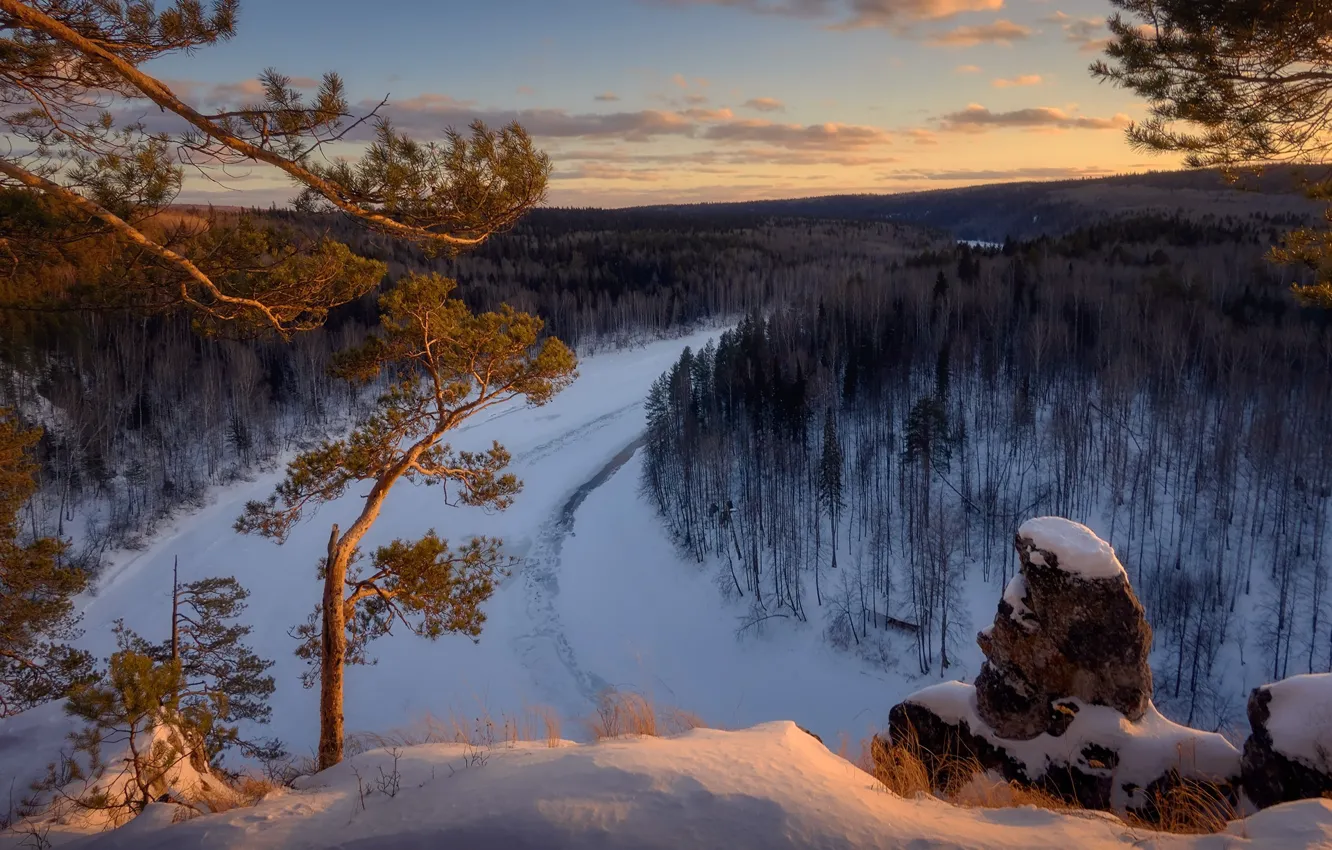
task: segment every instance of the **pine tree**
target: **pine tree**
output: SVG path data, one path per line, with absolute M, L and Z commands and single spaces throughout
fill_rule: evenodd
M 36 490 L 31 449 L 40 437 L 40 430 L 23 428 L 10 412 L 0 409 L 0 717 L 8 716 L 64 695 L 70 686 L 91 675 L 92 657 L 67 645 L 79 634 L 71 598 L 86 587 L 87 573 L 63 560 L 66 545 L 50 536 L 24 542 L 19 528 L 19 511 Z
M 131 650 L 161 664 L 180 665 L 179 692 L 172 697 L 187 706 L 197 702 L 207 702 L 217 706 L 210 730 L 204 737 L 208 762 L 216 765 L 225 750 L 238 745 L 244 754 L 272 757 L 281 753 L 280 742 L 241 740 L 236 723 L 243 720 L 265 725 L 271 719 L 272 709 L 268 702 L 276 687 L 273 677 L 265 673 L 274 662 L 260 658 L 244 641 L 253 628 L 238 622 L 246 607 L 249 592 L 233 577 L 211 577 L 180 585 L 173 573 L 171 623 L 167 639 L 151 644 L 118 621 L 115 629 L 121 650 Z
M 144 807 L 170 791 L 174 772 L 186 765 L 201 773 L 208 770 L 207 741 L 214 736 L 214 725 L 225 710 L 225 697 L 218 692 L 189 687 L 179 660 L 162 662 L 131 648 L 123 648 L 110 657 L 106 673 L 99 681 L 75 686 L 67 701 L 66 712 L 87 722 L 89 726 L 71 736 L 75 754 L 84 754 L 89 764 L 83 769 L 74 757 L 68 761 L 91 781 L 88 790 L 74 797 L 79 807 L 104 810 L 116 825 L 140 813 Z M 107 763 L 101 755 L 105 746 L 123 747 L 129 754 L 123 763 Z M 58 778 L 54 770 L 44 789 L 64 793 L 63 786 L 78 775 Z M 105 781 L 107 769 L 123 773 L 125 781 Z
M 1332 5 L 1323 0 L 1111 0 L 1112 5 L 1128 14 L 1117 14 L 1108 22 L 1112 38 L 1106 52 L 1109 60 L 1093 63 L 1091 73 L 1146 98 L 1150 106 L 1149 118 L 1128 128 L 1128 140 L 1136 150 L 1183 153 L 1190 167 L 1221 166 L 1233 180 L 1245 166 L 1276 162 L 1325 165 L 1332 161 Z M 1273 259 L 1282 263 L 1301 263 L 1319 272 L 1318 284 L 1294 289 L 1305 302 L 1332 307 L 1332 235 L 1324 229 L 1306 228 L 1290 234 L 1284 247 L 1273 252 Z M 1332 181 L 1324 173 L 1305 182 L 1310 197 L 1332 202 Z
M 381 333 L 337 359 L 336 373 L 347 379 L 364 383 L 386 374 L 390 382 L 374 410 L 344 439 L 329 441 L 289 463 L 285 480 L 267 501 L 250 503 L 235 525 L 239 532 L 260 534 L 281 543 L 306 513 L 338 499 L 358 482 L 370 483 L 353 523 L 344 531 L 334 523 L 319 573 L 324 589 L 321 604 L 296 634 L 305 640 L 298 655 L 318 664 L 320 688 L 319 768 L 324 769 L 342 760 L 344 664 L 367 662 L 366 644 L 401 623 L 418 635 L 434 638 L 449 631 L 478 636 L 485 618 L 478 605 L 488 597 L 503 566 L 499 540 L 476 538 L 456 549 L 430 531 L 418 541 L 397 541 L 376 549 L 365 566 L 358 546 L 377 518 L 392 487 L 400 481 L 443 486 L 446 503 L 505 509 L 522 487 L 516 478 L 503 472 L 510 456 L 497 442 L 486 452 L 456 451 L 442 441 L 447 434 L 483 410 L 519 397 L 534 405 L 544 404 L 576 377 L 574 355 L 556 338 L 540 340 L 542 321 L 504 305 L 499 311 L 473 315 L 461 301 L 449 298 L 456 282 L 433 274 L 409 276 L 381 298 Z
M 276 168 L 302 188 L 302 209 L 334 211 L 379 234 L 447 252 L 473 247 L 513 224 L 544 199 L 551 164 L 517 124 L 495 131 L 474 122 L 469 136 L 449 129 L 441 143 L 420 144 L 398 132 L 374 110 L 353 115 L 342 78 L 329 72 L 311 93 L 271 67 L 258 77 L 264 91 L 256 103 L 236 103 L 212 115 L 202 112 L 143 67 L 156 58 L 204 49 L 235 37 L 239 14 L 239 0 L 175 0 L 159 10 L 154 2 L 72 2 L 68 0 L 0 0 L 0 132 L 13 141 L 0 154 L 0 194 L 10 195 L 20 212 L 0 243 L 5 263 L 18 274 L 23 304 L 69 294 L 61 279 L 75 280 L 127 305 L 158 309 L 188 307 L 207 327 L 229 331 L 258 329 L 287 333 L 320 325 L 332 307 L 365 295 L 382 280 L 386 265 L 354 256 L 346 246 L 327 239 L 304 240 L 245 216 L 196 215 L 168 209 L 182 189 L 186 168 L 226 185 L 235 166 Z M 323 164 L 312 155 L 364 122 L 375 127 L 375 140 L 358 161 Z M 173 117 L 175 129 L 149 131 L 138 117 L 147 109 Z M 65 263 L 53 280 L 43 269 Z M 65 250 L 91 241 L 95 249 Z

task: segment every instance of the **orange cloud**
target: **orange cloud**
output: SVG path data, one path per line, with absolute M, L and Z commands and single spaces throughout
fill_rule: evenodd
M 889 143 L 892 139 L 887 132 L 873 127 L 832 123 L 804 126 L 797 124 L 781 124 L 759 119 L 743 119 L 710 127 L 702 135 L 708 139 L 765 143 L 794 148 L 856 148 Z
M 967 12 L 998 11 L 1005 6 L 1004 0 L 656 0 L 659 4 L 679 7 L 707 5 L 741 9 L 752 13 L 814 19 L 834 19 L 831 29 L 855 29 L 871 27 L 897 27 L 914 22 L 948 19 Z
M 1039 85 L 1043 83 L 1043 79 L 1041 75 L 1032 74 L 1028 75 L 1023 75 L 1013 78 L 997 78 L 992 81 L 992 85 L 997 88 L 1025 87 Z
M 1083 52 L 1100 52 L 1111 40 L 1104 35 L 1106 19 L 1093 17 L 1077 18 L 1057 10 L 1054 14 L 1041 19 L 1046 22 L 1058 24 L 1064 33 L 1064 41 L 1078 45 L 1079 50 Z
M 962 26 L 930 36 L 926 41 L 927 44 L 950 47 L 967 47 L 982 44 L 995 44 L 1009 46 L 1015 41 L 1028 39 L 1034 32 L 1029 28 L 1005 19 L 1001 19 L 989 24 L 970 26 Z
M 1018 128 L 1027 129 L 1076 129 L 1099 130 L 1122 129 L 1132 121 L 1127 115 L 1117 114 L 1110 118 L 1100 118 L 1076 115 L 1054 107 L 1036 107 L 997 113 L 979 104 L 971 104 L 964 110 L 942 116 L 939 120 L 940 128 L 947 131 L 966 132 L 984 132 L 991 129 Z
M 785 107 L 784 103 L 778 99 L 765 97 L 751 99 L 745 102 L 742 106 L 753 111 L 766 112 L 784 111 Z

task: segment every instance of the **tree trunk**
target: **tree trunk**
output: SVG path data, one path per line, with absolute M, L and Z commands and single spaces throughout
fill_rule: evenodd
M 320 717 L 320 733 L 318 751 L 318 769 L 324 770 L 342 761 L 344 732 L 343 695 L 346 644 L 346 626 L 342 590 L 346 576 L 348 553 L 338 546 L 338 526 L 334 523 L 328 546 L 322 610 Z
M 171 658 L 173 662 L 179 660 L 179 628 L 178 609 L 179 595 L 178 572 L 178 555 L 173 561 L 173 588 L 171 622 Z

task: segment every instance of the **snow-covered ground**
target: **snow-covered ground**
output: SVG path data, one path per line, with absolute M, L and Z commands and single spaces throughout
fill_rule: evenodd
M 651 382 L 676 359 L 684 345 L 701 346 L 709 332 L 584 359 L 576 382 L 547 406 L 501 408 L 459 430 L 454 445 L 480 449 L 497 439 L 510 450 L 525 488 L 510 509 L 499 514 L 441 504 L 439 490 L 399 485 L 366 542 L 366 548 L 433 528 L 452 540 L 479 534 L 500 536 L 521 563 L 486 605 L 488 619 L 478 645 L 452 635 L 435 642 L 399 633 L 373 644 L 376 666 L 350 668 L 346 688 L 347 730 L 381 732 L 435 719 L 513 716 L 532 706 L 551 706 L 563 717 L 567 737 L 584 737 L 582 723 L 593 711 L 596 694 L 606 686 L 642 691 L 658 703 L 691 711 L 713 726 L 735 728 L 776 719 L 794 720 L 834 744 L 844 731 L 854 742 L 885 723 L 888 708 L 922 683 L 871 666 L 825 644 L 818 624 L 789 624 L 737 640 L 735 632 L 747 609 L 721 601 L 710 570 L 681 560 L 649 504 L 638 496 L 639 460 L 630 450 L 645 428 L 642 401 Z M 295 530 L 284 546 L 235 533 L 231 526 L 247 500 L 267 497 L 281 472 L 217 492 L 212 505 L 176 521 L 143 551 L 116 556 L 84 608 L 82 644 L 104 658 L 113 648 L 111 626 L 118 617 L 144 635 L 159 639 L 168 625 L 171 564 L 178 556 L 182 582 L 213 575 L 235 575 L 251 592 L 247 614 L 259 654 L 276 660 L 273 723 L 253 732 L 280 738 L 297 754 L 309 753 L 317 736 L 316 693 L 301 688 L 290 628 L 305 619 L 321 592 L 314 573 L 332 522 L 346 523 L 359 493 L 324 509 Z M 976 672 L 963 666 L 955 674 L 967 678 Z M 993 597 L 977 601 L 992 611 Z
M 1332 804 L 1316 800 L 1276 809 L 1235 827 L 1235 835 L 1195 839 L 1151 836 L 1099 815 L 1068 817 L 1032 810 L 971 810 L 894 797 L 792 724 L 810 728 L 836 749 L 842 732 L 853 742 L 885 724 L 889 707 L 936 678 L 920 678 L 906 644 L 902 666 L 870 664 L 826 644 L 820 624 L 790 622 L 736 639 L 747 608 L 722 600 L 713 568 L 683 561 L 638 490 L 644 394 L 685 345 L 700 346 L 708 333 L 586 359 L 577 382 L 545 408 L 501 408 L 460 431 L 454 444 L 467 449 L 503 442 L 527 488 L 506 513 L 444 507 L 437 490 L 399 486 L 365 544 L 369 547 L 434 528 L 447 538 L 500 535 L 521 563 L 486 605 L 488 620 L 479 644 L 454 636 L 434 642 L 397 634 L 375 644 L 376 666 L 350 668 L 346 690 L 347 730 L 386 732 L 427 722 L 521 715 L 530 706 L 550 706 L 564 719 L 563 737 L 585 740 L 597 693 L 608 687 L 639 691 L 661 706 L 677 706 L 728 732 L 698 730 L 670 740 L 647 739 L 576 746 L 500 745 L 478 761 L 457 744 L 411 747 L 401 755 L 401 792 L 392 799 L 376 791 L 362 803 L 353 769 L 367 782 L 389 758 L 376 750 L 315 778 L 304 792 L 283 792 L 255 807 L 170 827 L 171 807 L 156 805 L 129 826 L 91 839 L 94 847 L 436 847 L 450 840 L 467 847 L 631 846 L 1016 848 L 1021 847 L 1313 847 L 1332 840 Z M 152 639 L 167 628 L 172 563 L 178 556 L 182 580 L 234 574 L 250 591 L 251 642 L 277 665 L 273 724 L 246 732 L 281 737 L 296 754 L 310 753 L 317 735 L 316 694 L 302 689 L 288 629 L 305 618 L 320 594 L 314 571 L 332 522 L 346 522 L 358 493 L 324 509 L 294 532 L 285 546 L 236 534 L 230 526 L 247 500 L 268 496 L 281 472 L 218 492 L 208 508 L 180 519 L 143 551 L 116 557 L 94 593 L 82 601 L 85 646 L 103 657 L 113 649 L 111 628 L 117 617 Z M 22 789 L 54 755 L 68 721 L 50 707 L 0 723 L 0 785 Z M 989 621 L 998 591 L 977 580 L 967 589 L 973 621 Z M 969 643 L 949 674 L 970 681 L 980 655 Z
M 1166 850 L 1295 850 L 1332 844 L 1332 800 L 1309 800 L 1272 808 L 1213 837 L 1163 835 L 1135 829 L 1105 814 L 1062 815 L 1029 807 L 1010 809 L 960 809 L 930 798 L 907 800 L 876 787 L 870 777 L 833 754 L 790 722 L 776 722 L 741 731 L 696 730 L 675 739 L 626 739 L 576 746 L 525 745 L 494 750 L 481 761 L 457 744 L 413 746 L 392 755 L 382 750 L 368 752 L 302 783 L 302 791 L 278 792 L 257 806 L 172 825 L 173 806 L 157 804 L 127 826 L 68 846 L 94 848 L 252 850 L 338 847 L 353 850 L 455 847 L 473 850 L 537 848 L 763 848 L 931 848 L 935 850 L 1096 850 L 1133 847 Z

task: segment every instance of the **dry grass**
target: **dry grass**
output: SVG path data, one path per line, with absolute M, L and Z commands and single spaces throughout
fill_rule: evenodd
M 346 756 L 350 757 L 374 749 L 413 746 L 427 744 L 454 743 L 489 749 L 499 746 L 514 746 L 524 742 L 540 742 L 553 749 L 561 744 L 561 723 L 558 713 L 548 706 L 531 706 L 517 714 L 501 713 L 497 720 L 484 707 L 471 717 L 453 711 L 444 719 L 427 714 L 415 724 L 383 733 L 365 732 L 348 735 L 344 744 Z
M 934 795 L 930 774 L 922 757 L 918 741 L 913 733 L 909 741 L 888 745 L 882 737 L 874 736 L 862 743 L 859 765 L 889 790 L 904 798 L 914 798 L 920 795 Z
M 267 778 L 250 775 L 243 775 L 233 784 L 233 788 L 238 798 L 238 806 L 246 807 L 255 805 L 261 801 L 267 796 L 280 788 L 277 783 Z
M 1214 834 L 1224 831 L 1229 823 L 1240 817 L 1234 806 L 1214 785 L 1184 779 L 1180 785 L 1165 792 L 1154 794 L 1146 807 L 1158 816 L 1156 821 L 1148 821 L 1131 813 L 1122 818 L 1132 826 L 1179 834 Z
M 641 694 L 608 690 L 601 695 L 596 713 L 589 723 L 590 730 L 596 741 L 629 735 L 655 736 L 659 734 L 655 707 Z
M 596 741 L 627 736 L 666 736 L 680 734 L 696 728 L 707 728 L 705 723 L 695 714 L 676 708 L 658 709 L 650 697 L 639 693 L 608 689 L 600 695 L 596 712 L 587 722 L 589 731 Z
M 855 763 L 891 791 L 905 798 L 927 795 L 961 806 L 975 808 L 1012 808 L 1028 806 L 1066 814 L 1088 811 L 1076 801 L 1012 781 L 1006 782 L 987 773 L 978 760 L 938 755 L 924 750 L 913 730 L 904 740 L 889 744 L 881 737 L 873 736 L 863 741 Z M 1239 815 L 1231 801 L 1213 784 L 1183 779 L 1179 786 L 1153 796 L 1145 808 L 1153 816 L 1151 820 L 1132 813 L 1097 813 L 1115 815 L 1132 828 L 1179 834 L 1214 834 L 1224 831 Z M 939 777 L 940 785 L 936 786 L 931 777 Z

